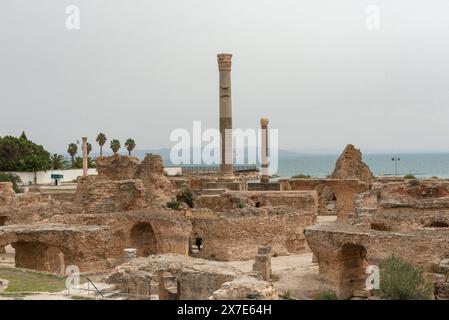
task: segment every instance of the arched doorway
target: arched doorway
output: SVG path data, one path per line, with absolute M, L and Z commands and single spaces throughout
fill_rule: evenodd
M 21 241 L 11 244 L 15 249 L 15 265 L 16 267 L 48 272 L 58 274 L 65 274 L 65 257 L 63 252 L 59 248 L 40 242 L 25 242 Z
M 157 241 L 152 227 L 150 223 L 139 223 L 134 225 L 131 231 L 131 243 L 132 247 L 137 249 L 137 257 L 146 257 L 152 254 L 157 254 Z
M 367 251 L 363 246 L 354 244 L 345 244 L 342 248 L 340 254 L 340 296 L 351 296 L 353 291 L 357 289 L 362 289 L 364 288 L 367 275 L 365 272 L 368 265 L 365 258 L 366 258 Z

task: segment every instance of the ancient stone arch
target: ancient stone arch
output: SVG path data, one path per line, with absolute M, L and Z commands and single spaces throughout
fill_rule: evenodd
M 67 254 L 64 254 L 64 249 L 44 243 L 32 241 L 30 242 L 20 241 L 11 244 L 16 249 L 15 264 L 16 267 L 48 272 L 58 274 L 65 274 L 66 258 Z
M 147 222 L 139 222 L 132 227 L 131 232 L 131 246 L 137 249 L 137 257 L 146 257 L 152 254 L 157 254 L 157 240 L 153 228 L 151 224 Z

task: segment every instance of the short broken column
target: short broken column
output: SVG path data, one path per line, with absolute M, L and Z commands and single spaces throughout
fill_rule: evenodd
M 88 175 L 88 158 L 87 141 L 87 137 L 82 137 L 82 141 L 83 157 L 83 175 L 84 177 Z
M 262 118 L 260 119 L 261 129 L 261 183 L 267 183 L 269 182 L 268 161 L 268 126 L 269 120 L 266 118 Z
M 269 281 L 271 277 L 271 256 L 272 258 L 271 250 L 271 246 L 262 246 L 258 248 L 258 253 L 255 258 L 255 262 L 253 265 L 253 270 L 261 273 L 262 277 L 265 281 Z

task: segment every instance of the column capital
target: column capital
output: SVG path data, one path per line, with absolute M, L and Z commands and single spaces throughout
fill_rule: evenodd
M 267 127 L 269 122 L 269 119 L 267 118 L 261 118 L 260 121 L 261 127 Z
M 220 53 L 222 54 L 217 54 L 217 58 L 219 69 L 219 71 L 231 71 L 232 61 L 232 54 L 226 53 Z

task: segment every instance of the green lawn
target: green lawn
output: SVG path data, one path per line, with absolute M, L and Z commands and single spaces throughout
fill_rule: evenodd
M 8 280 L 9 284 L 7 288 L 4 292 L 7 293 L 34 292 L 56 292 L 64 290 L 66 278 L 44 273 L 28 270 L 24 270 L 5 267 L 0 267 L 0 278 Z

